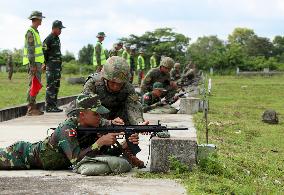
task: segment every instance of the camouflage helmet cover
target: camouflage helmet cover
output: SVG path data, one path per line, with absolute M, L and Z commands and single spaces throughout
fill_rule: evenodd
M 109 58 L 108 59 L 103 67 L 102 72 L 102 77 L 106 79 L 106 80 L 110 80 L 114 82 L 120 83 L 124 83 L 130 80 L 130 70 L 129 66 L 126 61 L 126 60 L 121 57 L 117 56 L 113 56 Z
M 164 57 L 164 59 L 163 57 L 160 63 L 160 66 L 163 66 L 167 68 L 171 68 L 169 69 L 173 68 L 174 64 L 174 60 L 172 58 L 168 57 Z
M 101 114 L 105 114 L 109 112 L 109 110 L 103 106 L 102 106 L 100 101 L 98 95 L 84 94 L 79 94 L 76 99 L 76 100 L 71 102 L 66 110 L 66 113 L 68 117 L 73 116 L 78 116 L 79 112 L 83 110 L 90 110 L 97 113 Z

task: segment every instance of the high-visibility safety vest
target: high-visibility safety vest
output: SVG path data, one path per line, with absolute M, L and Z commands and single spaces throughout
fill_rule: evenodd
M 101 61 L 101 65 L 104 65 L 106 62 L 106 56 L 105 51 L 101 42 L 98 41 L 97 44 L 100 44 L 101 48 L 101 52 L 100 57 Z M 94 46 L 93 60 L 93 64 L 95 67 L 99 64 L 97 64 L 96 53 L 95 47 Z
M 127 62 L 130 67 L 130 54 L 125 50 L 124 49 L 122 56 Z
M 151 56 L 150 61 L 151 68 L 156 68 L 157 66 L 156 60 L 155 56 Z
M 137 61 L 138 62 L 137 65 L 138 65 L 137 70 L 144 70 L 145 68 L 145 62 L 143 56 L 139 55 Z
M 41 42 L 39 34 L 34 28 L 31 27 L 27 30 L 31 32 L 32 32 L 34 38 L 35 50 L 35 62 L 40 63 L 44 63 L 45 60 L 44 57 L 42 46 L 42 42 Z M 29 61 L 28 54 L 28 41 L 26 36 L 25 41 L 25 43 L 23 57 L 23 65 L 26 65 L 30 63 Z

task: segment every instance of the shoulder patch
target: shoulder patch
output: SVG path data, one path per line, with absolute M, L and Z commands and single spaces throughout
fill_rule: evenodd
M 76 137 L 77 135 L 77 131 L 74 129 L 70 129 L 69 132 L 69 137 Z

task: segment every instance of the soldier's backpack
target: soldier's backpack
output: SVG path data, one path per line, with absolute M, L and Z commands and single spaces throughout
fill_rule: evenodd
M 279 120 L 278 122 L 278 117 L 276 111 L 272 110 L 267 110 L 263 113 L 262 117 L 262 121 L 266 123 L 273 124 L 278 124 Z

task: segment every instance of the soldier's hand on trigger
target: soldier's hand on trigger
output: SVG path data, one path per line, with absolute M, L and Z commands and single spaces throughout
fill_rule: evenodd
M 138 133 L 134 133 L 136 134 L 133 134 L 127 139 L 134 144 L 139 144 L 139 137 Z
M 116 125 L 124 125 L 124 121 L 120 118 L 118 117 L 116 118 L 112 120 L 111 119 L 111 124 Z
M 117 140 L 117 136 L 125 134 L 122 132 L 120 133 L 109 133 L 105 135 L 102 135 L 96 142 L 100 147 L 105 145 L 106 146 L 110 146 L 115 144 Z

